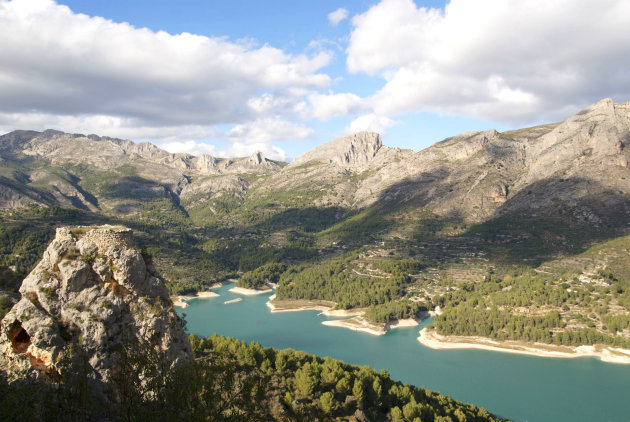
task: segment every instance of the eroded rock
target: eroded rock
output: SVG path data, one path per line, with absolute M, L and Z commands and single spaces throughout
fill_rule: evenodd
M 99 227 L 60 228 L 37 266 L 25 279 L 20 289 L 21 299 L 4 318 L 0 326 L 0 353 L 3 369 L 15 377 L 30 373 L 37 377 L 49 375 L 59 371 L 58 362 L 79 350 L 88 357 L 92 378 L 104 382 L 110 378 L 117 365 L 117 350 L 124 343 L 142 340 L 149 341 L 161 348 L 173 366 L 192 357 L 190 346 L 163 281 L 152 265 L 147 265 L 141 253 L 133 248 L 133 236 L 131 230 L 121 227 L 103 226 Z

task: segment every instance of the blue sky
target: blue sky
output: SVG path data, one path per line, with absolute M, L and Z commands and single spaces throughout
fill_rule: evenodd
M 467 0 L 433 1 L 407 0 L 298 2 L 294 1 L 108 0 L 78 1 L 28 0 L 0 1 L 0 44 L 6 46 L 0 61 L 0 131 L 53 128 L 73 133 L 93 133 L 155 143 L 172 152 L 208 153 L 220 156 L 247 155 L 259 149 L 272 158 L 288 160 L 322 143 L 358 130 L 380 131 L 386 145 L 417 150 L 461 132 L 494 128 L 504 130 L 564 119 L 600 98 L 611 97 L 616 101 L 630 101 L 630 2 L 619 0 L 597 0 L 541 2 L 537 0 Z

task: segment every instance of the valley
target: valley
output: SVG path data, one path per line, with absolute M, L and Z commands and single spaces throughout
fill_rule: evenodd
M 435 319 L 434 328 L 440 335 L 465 335 L 572 346 L 601 344 L 613 347 L 630 348 L 630 267 L 628 261 L 630 222 L 630 171 L 627 167 L 628 105 L 603 100 L 564 122 L 504 133 L 490 131 L 457 135 L 418 153 L 384 147 L 378 134 L 360 133 L 329 142 L 287 164 L 268 160 L 258 153 L 248 158 L 228 159 L 171 154 L 149 144 L 54 132 L 15 132 L 2 137 L 2 174 L 11 183 L 3 183 L 2 234 L 5 238 L 2 266 L 24 273 L 31 269 L 55 225 L 118 222 L 135 229 L 140 244 L 155 257 L 173 294 L 193 293 L 242 273 L 241 287 L 259 288 L 266 282 L 278 283 L 277 300 L 315 300 L 331 302 L 339 309 L 360 309 L 371 322 L 385 324 L 440 307 L 443 313 Z

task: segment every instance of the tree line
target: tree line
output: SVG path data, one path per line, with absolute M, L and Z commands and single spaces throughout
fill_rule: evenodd
M 365 366 L 354 366 L 329 358 L 320 358 L 300 351 L 263 348 L 257 343 L 247 344 L 239 340 L 216 336 L 201 338 L 191 335 L 190 340 L 196 358 L 175 367 L 171 366 L 161 349 L 150 341 L 122 345 L 117 349 L 119 356 L 118 366 L 108 383 L 100 383 L 90 377 L 89 357 L 81 355 L 79 348 L 57 364 L 61 371 L 46 381 L 24 379 L 10 382 L 0 375 L 0 420 L 40 421 L 106 420 L 117 421 L 144 421 L 149 420 L 172 421 L 308 421 L 358 420 L 371 421 L 430 421 L 439 422 L 472 421 L 498 421 L 502 420 L 483 409 L 425 389 L 393 381 L 384 369 L 379 372 Z

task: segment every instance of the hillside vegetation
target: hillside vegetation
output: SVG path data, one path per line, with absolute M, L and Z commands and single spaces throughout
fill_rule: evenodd
M 329 358 L 321 358 L 298 351 L 263 348 L 257 343 L 246 344 L 238 340 L 215 336 L 202 339 L 190 336 L 196 359 L 173 369 L 164 364 L 166 358 L 149 341 L 133 347 L 124 344 L 120 350 L 122 354 L 117 374 L 108 385 L 109 391 L 97 391 L 82 371 L 64 372 L 52 382 L 17 381 L 9 384 L 0 376 L 0 419 L 28 421 L 54 420 L 187 421 L 348 421 L 371 420 L 448 422 L 457 421 L 499 421 L 503 420 L 476 406 L 459 402 L 438 393 L 393 381 L 386 372 L 351 365 Z M 116 402 L 108 401 L 107 394 L 118 397 Z

